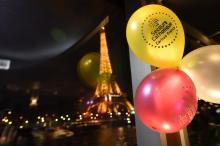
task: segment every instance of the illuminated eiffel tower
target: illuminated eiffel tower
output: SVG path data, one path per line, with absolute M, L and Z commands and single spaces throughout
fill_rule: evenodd
M 107 44 L 105 31 L 103 27 L 100 31 L 100 63 L 99 78 L 97 86 L 95 92 L 94 97 L 90 103 L 92 103 L 87 108 L 86 113 L 90 115 L 97 114 L 106 114 L 112 116 L 120 114 L 120 116 L 123 112 L 128 114 L 129 113 L 134 112 L 133 109 L 134 111 L 133 105 L 126 99 L 125 94 L 123 94 L 118 84 L 113 77 L 112 73 L 112 69 L 109 56 Z

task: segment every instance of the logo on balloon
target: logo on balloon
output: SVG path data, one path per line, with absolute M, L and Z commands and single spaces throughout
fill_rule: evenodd
M 142 24 L 141 28 L 141 32 L 143 39 L 147 45 L 148 45 L 155 48 L 162 48 L 167 47 L 174 43 L 175 42 L 178 35 L 177 23 L 175 21 L 173 17 L 166 13 L 162 12 L 157 12 L 151 14 L 145 18 L 143 23 Z M 168 39 L 168 41 L 165 40 Z M 148 38 L 150 39 L 147 39 Z
M 184 48 L 185 42 L 184 31 L 181 23 L 177 16 L 169 9 L 160 5 L 156 5 L 148 5 L 141 8 L 136 11 L 131 17 L 128 22 L 126 31 L 126 35 L 129 46 L 134 53 L 137 57 L 145 62 L 157 67 L 177 67 L 182 59 Z

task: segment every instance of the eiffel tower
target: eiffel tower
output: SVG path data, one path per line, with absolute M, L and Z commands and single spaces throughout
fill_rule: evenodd
M 103 27 L 100 31 L 100 66 L 98 83 L 92 100 L 92 104 L 87 107 L 85 112 L 87 115 L 100 114 L 106 114 L 111 116 L 118 115 L 124 113 L 129 113 L 134 112 L 134 109 L 132 104 L 127 100 L 125 95 L 121 90 L 118 84 L 115 80 L 112 74 L 114 74 L 113 73 L 110 61 L 108 50 L 105 31 Z

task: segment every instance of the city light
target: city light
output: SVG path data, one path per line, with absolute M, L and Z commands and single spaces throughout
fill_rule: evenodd
M 171 129 L 170 128 L 170 125 L 165 123 L 164 125 L 163 123 L 163 128 L 167 130 Z
M 9 120 L 7 119 L 5 119 L 5 123 L 8 123 Z

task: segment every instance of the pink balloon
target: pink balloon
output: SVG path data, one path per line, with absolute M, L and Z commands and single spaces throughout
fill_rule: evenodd
M 153 130 L 158 132 L 171 133 L 176 132 L 185 127 L 190 123 L 195 115 L 197 108 L 198 100 L 196 96 L 196 90 L 194 85 L 192 81 L 188 75 L 181 71 L 177 69 L 161 69 L 154 71 L 143 79 L 143 80 L 138 87 L 136 93 L 135 102 L 136 112 L 142 122 L 148 127 Z

